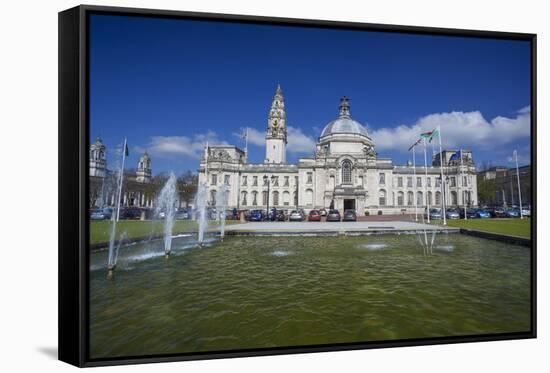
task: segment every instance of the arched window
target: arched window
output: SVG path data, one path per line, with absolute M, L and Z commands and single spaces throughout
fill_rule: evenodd
M 298 195 L 296 191 L 294 192 L 293 193 L 293 197 L 294 205 L 297 206 L 298 206 Z
M 404 204 L 404 193 L 400 191 L 399 193 L 398 191 L 397 198 L 397 203 L 399 206 L 403 206 Z
M 450 196 L 451 194 L 451 205 L 457 205 L 457 195 L 456 191 L 451 191 Z
M 379 206 L 385 206 L 386 204 L 386 191 L 383 189 L 382 188 L 379 192 Z
M 345 184 L 351 184 L 352 182 L 352 165 L 351 161 L 347 160 L 344 160 L 342 164 L 342 183 Z
M 241 194 L 242 202 L 240 203 L 244 206 L 248 205 L 247 204 L 247 192 L 245 191 L 244 190 Z
M 258 192 L 257 191 L 253 191 L 252 194 L 252 205 L 255 206 L 257 205 L 257 196 Z
M 432 193 L 433 192 L 429 191 L 427 193 L 427 203 L 428 205 L 432 205 Z
M 268 201 L 268 193 L 267 191 L 263 191 L 262 194 L 262 203 L 263 205 L 267 205 Z
M 424 204 L 423 197 L 423 193 L 419 191 L 418 193 L 417 191 L 417 204 L 418 206 L 422 206 Z
M 216 194 L 217 194 L 216 190 L 211 190 L 210 194 L 211 198 L 210 197 L 211 203 L 213 206 L 216 205 Z
M 436 192 L 435 195 L 435 205 L 440 205 L 441 203 L 441 194 L 440 192 Z
M 412 206 L 414 203 L 414 195 L 412 191 L 409 191 L 407 194 L 407 205 Z
M 288 191 L 284 191 L 283 194 L 283 203 L 285 206 L 289 206 L 290 202 L 290 193 Z
M 306 205 L 310 206 L 313 205 L 313 190 L 311 189 L 306 189 L 305 194 L 305 199 Z
M 273 191 L 273 206 L 278 206 L 279 204 L 279 192 L 275 191 L 274 193 Z

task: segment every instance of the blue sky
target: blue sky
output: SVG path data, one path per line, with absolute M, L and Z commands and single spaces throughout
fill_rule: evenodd
M 100 135 L 108 147 L 109 167 L 115 164 L 114 150 L 127 136 L 130 148 L 129 167 L 134 167 L 141 152 L 147 149 L 152 156 L 153 172 L 196 170 L 204 141 L 214 144 L 226 143 L 244 146 L 238 134 L 243 127 L 250 127 L 250 160 L 260 163 L 264 158 L 263 134 L 267 124 L 267 115 L 277 83 L 282 85 L 289 129 L 288 162 L 295 162 L 299 157 L 312 155 L 315 142 L 323 127 L 337 116 L 339 99 L 343 94 L 350 98 L 352 117 L 367 126 L 380 157 L 392 157 L 397 165 L 404 163 L 411 157 L 407 150 L 420 132 L 441 124 L 444 147 L 472 149 L 476 163 L 491 161 L 495 164 L 508 165 L 513 149 L 519 150 L 521 164 L 529 163 L 530 45 L 525 41 L 518 41 L 357 31 L 103 15 L 92 15 L 90 23 L 90 128 L 91 140 Z

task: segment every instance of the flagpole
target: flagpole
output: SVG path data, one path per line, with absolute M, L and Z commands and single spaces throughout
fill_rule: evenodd
M 461 179 L 462 179 L 459 185 L 461 186 L 462 202 L 463 202 L 464 210 L 464 215 L 465 215 L 464 219 L 467 220 L 467 210 L 465 200 L 464 180 L 463 167 L 463 153 L 461 148 L 460 151 L 460 171 Z
M 426 142 L 426 138 L 423 138 L 424 144 L 424 153 L 425 167 L 425 171 L 424 190 L 424 197 L 426 201 L 426 202 L 427 222 L 430 223 L 429 204 L 429 202 L 427 192 L 427 157 L 426 150 L 427 146 Z
M 127 139 L 125 137 L 122 152 L 122 161 L 119 178 L 118 194 L 117 205 L 116 219 L 117 223 L 119 221 L 120 213 L 120 200 L 122 196 L 122 189 L 123 179 L 124 169 L 126 154 L 127 143 Z
M 441 191 L 442 189 L 441 198 L 442 204 L 443 220 L 443 224 L 447 226 L 446 217 L 446 204 L 445 200 L 446 196 L 445 193 L 444 180 L 443 163 L 442 146 L 441 133 L 441 129 L 439 125 L 438 128 L 439 145 L 440 159 L 440 165 L 441 187 Z
M 516 165 L 517 180 L 518 188 L 519 199 L 520 211 L 520 218 L 523 219 L 522 204 L 521 190 L 520 183 L 519 169 L 518 162 L 517 150 L 514 150 L 515 161 Z
M 415 206 L 415 221 L 418 221 L 417 203 L 416 194 L 416 169 L 415 152 L 415 148 L 416 144 L 414 144 L 412 149 L 413 153 L 413 172 L 414 176 L 413 185 L 413 190 L 414 194 L 413 199 Z

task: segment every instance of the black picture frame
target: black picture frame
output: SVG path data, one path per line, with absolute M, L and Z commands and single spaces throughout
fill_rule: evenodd
M 59 360 L 82 367 L 240 357 L 393 347 L 536 338 L 537 303 L 536 288 L 537 243 L 536 238 L 537 205 L 536 184 L 536 50 L 537 38 L 536 34 L 454 29 L 331 21 L 220 14 L 82 5 L 59 13 L 59 75 L 59 244 L 58 248 L 59 262 Z M 531 328 L 528 332 L 405 340 L 275 348 L 153 356 L 129 356 L 122 358 L 90 359 L 88 351 L 89 294 L 88 281 L 89 247 L 88 186 L 89 103 L 88 88 L 89 84 L 88 63 L 88 16 L 96 13 L 149 17 L 160 17 L 228 22 L 249 23 L 355 30 L 361 30 L 501 39 L 527 40 L 531 45 L 531 192 L 533 204 L 531 222 Z

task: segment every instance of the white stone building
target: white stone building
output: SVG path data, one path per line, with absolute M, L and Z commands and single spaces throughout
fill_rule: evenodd
M 222 183 L 228 186 L 228 208 L 247 209 L 263 209 L 274 207 L 281 209 L 301 208 L 307 210 L 333 207 L 339 210 L 356 209 L 359 214 L 393 214 L 414 213 L 416 207 L 423 210 L 426 206 L 440 207 L 443 190 L 441 183 L 439 154 L 435 155 L 427 168 L 417 165 L 415 169 L 410 165 L 395 165 L 390 158 L 379 157 L 374 144 L 365 127 L 351 117 L 349 101 L 345 96 L 341 99 L 338 117 L 325 126 L 317 143 L 315 153 L 310 157 L 301 157 L 296 164 L 286 163 L 287 127 L 284 99 L 281 88 L 277 87 L 268 116 L 266 138 L 266 155 L 264 163 L 255 164 L 247 162 L 247 153 L 235 146 L 208 146 L 200 162 L 199 173 L 199 183 L 207 183 L 210 203 L 214 206 L 217 192 Z M 443 154 L 444 193 L 447 206 L 477 206 L 477 191 L 476 172 L 471 151 L 462 150 L 462 160 L 450 160 L 457 150 L 445 150 Z

